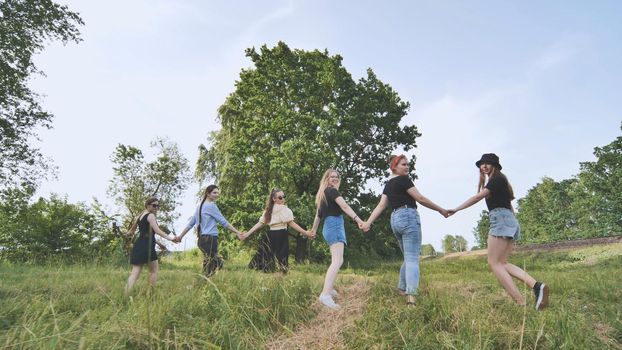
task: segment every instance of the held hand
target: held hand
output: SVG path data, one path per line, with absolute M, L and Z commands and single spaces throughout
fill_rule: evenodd
M 247 236 L 244 233 L 240 232 L 237 235 L 238 239 L 242 241 L 246 239 Z
M 316 233 L 313 231 L 307 231 L 307 234 L 306 234 L 310 239 L 314 239 L 316 237 Z
M 363 222 L 358 225 L 360 230 L 361 229 L 364 232 L 368 232 L 370 228 L 371 225 L 366 221 L 364 222 Z
M 175 243 L 180 243 L 182 239 L 182 237 L 180 236 L 175 236 L 172 241 Z
M 451 216 L 457 213 L 459 211 L 455 209 L 450 209 L 449 211 L 448 209 L 449 216 Z
M 440 211 L 439 209 L 439 212 L 443 217 L 448 218 L 450 216 L 449 211 L 445 209 L 441 209 Z

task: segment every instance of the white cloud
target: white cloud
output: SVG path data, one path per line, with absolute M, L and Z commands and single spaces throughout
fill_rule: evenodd
M 565 65 L 569 64 L 581 54 L 589 44 L 589 39 L 588 35 L 578 34 L 577 35 L 569 36 L 561 38 L 552 44 L 537 58 L 533 64 L 533 73 L 537 76 L 546 72 L 561 68 Z

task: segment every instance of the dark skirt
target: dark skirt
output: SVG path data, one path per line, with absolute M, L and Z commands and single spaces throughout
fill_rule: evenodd
M 286 271 L 288 270 L 288 261 L 289 251 L 288 232 L 286 228 L 281 230 L 271 230 L 260 239 L 259 245 L 257 251 L 247 267 L 265 272 L 273 272 L 277 270 Z
M 130 259 L 130 265 L 142 265 L 147 263 L 158 259 L 157 253 L 155 247 L 155 236 L 152 234 L 149 240 L 149 236 L 145 237 L 140 237 L 135 241 L 131 252 Z M 149 249 L 149 243 L 151 243 L 151 249 Z

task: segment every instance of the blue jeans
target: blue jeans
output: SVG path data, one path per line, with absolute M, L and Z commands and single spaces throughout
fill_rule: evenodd
M 419 214 L 415 208 L 401 208 L 394 211 L 391 216 L 391 226 L 404 257 L 404 261 L 400 269 L 400 275 L 398 285 L 398 289 L 405 291 L 409 295 L 416 295 L 420 278 L 419 259 L 421 248 L 421 224 Z

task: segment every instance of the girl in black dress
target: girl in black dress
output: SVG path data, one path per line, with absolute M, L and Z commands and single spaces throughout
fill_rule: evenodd
M 158 258 L 155 248 L 155 233 L 168 240 L 173 241 L 174 237 L 163 232 L 159 227 L 156 220 L 156 213 L 159 208 L 159 203 L 158 199 L 154 197 L 150 197 L 145 202 L 145 209 L 138 219 L 132 226 L 129 232 L 133 234 L 136 228 L 139 227 L 139 236 L 134 243 L 130 257 L 130 263 L 132 266 L 132 270 L 127 282 L 125 291 L 129 292 L 140 275 L 143 265 L 147 264 L 149 269 L 149 281 L 152 286 L 155 286 L 159 269 Z

